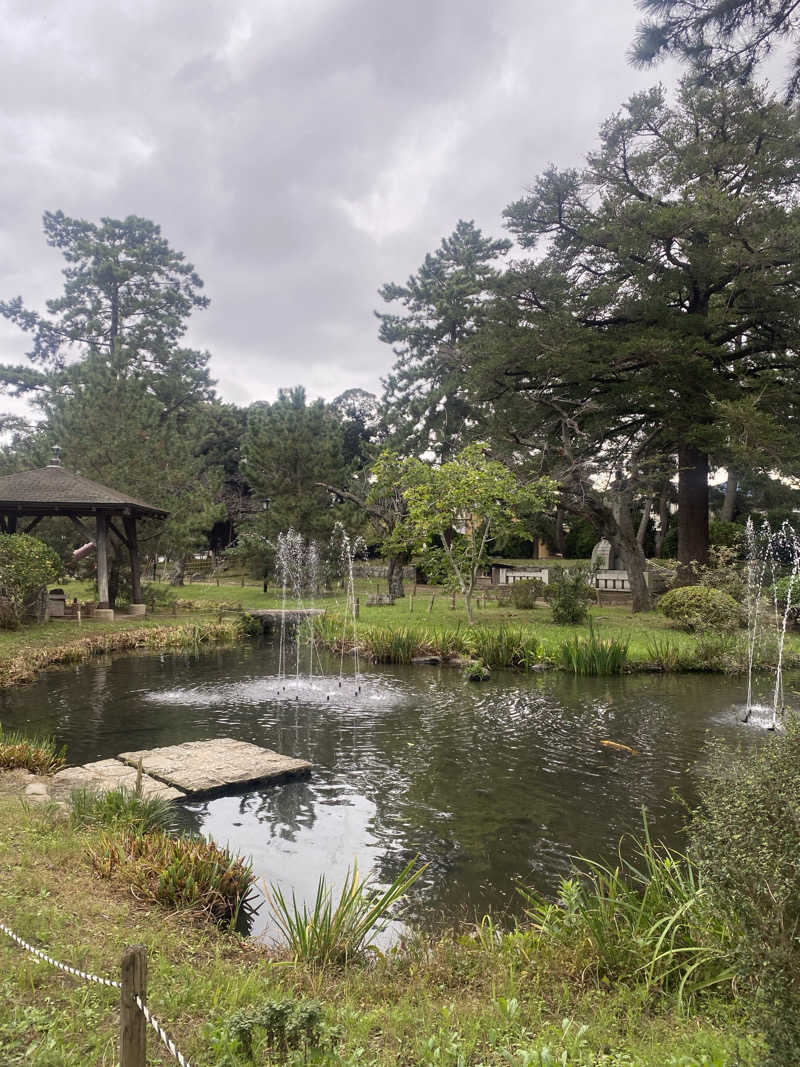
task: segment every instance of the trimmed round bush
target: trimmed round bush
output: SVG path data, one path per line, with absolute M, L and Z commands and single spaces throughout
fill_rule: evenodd
M 729 594 L 717 589 L 696 585 L 676 588 L 665 594 L 659 602 L 659 607 L 663 614 L 683 629 L 690 632 L 710 630 L 725 631 L 733 631 L 742 624 L 742 611 L 738 602 Z
M 2 600 L 2 628 L 16 628 L 25 616 L 32 611 L 32 606 L 39 593 L 46 589 L 47 585 L 59 578 L 63 570 L 62 563 L 58 556 L 47 544 L 36 538 L 23 534 L 0 534 L 0 596 Z

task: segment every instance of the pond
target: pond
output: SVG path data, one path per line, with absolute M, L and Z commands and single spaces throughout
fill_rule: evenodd
M 325 663 L 329 678 L 284 691 L 277 681 L 278 650 L 266 641 L 198 654 L 129 655 L 44 674 L 33 686 L 0 692 L 0 720 L 5 726 L 52 734 L 67 747 L 71 764 L 108 757 L 124 751 L 222 735 L 252 742 L 313 762 L 311 779 L 181 805 L 185 823 L 250 856 L 261 879 L 310 897 L 322 872 L 337 885 L 354 859 L 386 881 L 417 854 L 431 865 L 413 892 L 412 910 L 416 920 L 433 924 L 519 911 L 518 881 L 551 891 L 575 854 L 612 860 L 621 834 L 640 830 L 644 804 L 655 836 L 680 847 L 683 812 L 674 795 L 692 802 L 707 740 L 713 736 L 752 745 L 765 734 L 736 720 L 743 697 L 742 679 L 708 675 L 642 675 L 581 679 L 555 672 L 525 675 L 498 671 L 486 684 L 470 684 L 452 667 L 367 667 L 359 693 L 348 678 L 338 687 L 338 660 Z M 605 740 L 631 747 L 637 754 L 601 744 Z M 265 926 L 264 908 L 255 929 Z

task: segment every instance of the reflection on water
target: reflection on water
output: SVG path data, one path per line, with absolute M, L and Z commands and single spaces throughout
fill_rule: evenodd
M 414 909 L 418 917 L 455 919 L 517 908 L 516 881 L 523 879 L 547 890 L 567 871 L 574 853 L 610 860 L 621 833 L 638 830 L 646 804 L 655 834 L 680 845 L 681 810 L 672 793 L 692 800 L 698 760 L 709 735 L 755 743 L 764 733 L 737 722 L 736 705 L 741 703 L 741 680 L 713 676 L 645 676 L 579 679 L 555 673 L 524 676 L 500 672 L 482 686 L 468 684 L 451 668 L 370 668 L 358 693 L 350 680 L 338 687 L 338 661 L 330 663 L 331 675 L 308 683 L 278 683 L 276 649 L 259 643 L 244 648 L 193 655 L 129 656 L 46 674 L 33 686 L 0 694 L 0 718 L 4 724 L 50 733 L 68 745 L 71 763 L 103 758 L 122 751 L 217 736 L 235 737 L 313 761 L 311 779 L 183 805 L 185 823 L 251 856 L 259 876 L 307 898 L 323 872 L 337 885 L 356 856 L 362 871 L 374 867 L 383 880 L 391 878 L 417 853 L 431 865 L 415 888 Z M 610 739 L 638 750 L 636 756 L 599 744 Z

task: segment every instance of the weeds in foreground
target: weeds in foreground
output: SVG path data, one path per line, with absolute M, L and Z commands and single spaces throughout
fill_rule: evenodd
M 522 892 L 528 904 L 527 913 L 540 936 L 590 953 L 598 980 L 643 980 L 648 991 L 673 992 L 682 1007 L 710 987 L 731 991 L 736 972 L 732 958 L 736 937 L 729 920 L 710 905 L 698 868 L 683 854 L 652 843 L 645 820 L 644 838 L 634 840 L 634 858 L 628 860 L 620 849 L 617 867 L 582 859 L 586 876 L 562 879 L 558 902 L 550 904 L 530 889 Z
M 141 897 L 162 905 L 190 910 L 231 928 L 254 911 L 249 901 L 256 879 L 250 864 L 209 840 L 155 831 L 144 835 L 127 832 L 113 839 L 107 834 L 102 835 L 98 845 L 88 852 L 94 868 L 101 877 L 112 878 L 117 874 L 122 875 Z
M 320 877 L 313 904 L 299 906 L 293 892 L 289 902 L 279 887 L 272 884 L 266 894 L 273 918 L 296 960 L 321 966 L 346 964 L 374 949 L 374 939 L 389 924 L 391 908 L 414 884 L 426 868 L 427 864 L 416 867 L 416 858 L 409 862 L 385 890 L 374 889 L 371 875 L 361 878 L 357 864 L 348 869 L 338 899 L 334 901 L 333 890 L 326 882 L 324 875 Z
M 66 746 L 58 747 L 52 738 L 41 736 L 27 736 L 19 731 L 4 731 L 0 723 L 0 769 L 25 769 L 35 774 L 48 775 L 54 773 L 63 767 L 66 761 Z
M 175 812 L 171 802 L 161 797 L 145 797 L 135 790 L 118 788 L 105 793 L 97 793 L 85 788 L 73 790 L 71 794 L 71 822 L 74 827 L 93 826 L 140 835 L 159 830 L 167 831 L 175 828 Z

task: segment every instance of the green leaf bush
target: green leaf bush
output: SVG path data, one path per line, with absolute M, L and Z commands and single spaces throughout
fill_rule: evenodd
M 714 749 L 707 763 L 714 773 L 702 780 L 700 802 L 690 825 L 690 852 L 701 871 L 709 901 L 720 914 L 728 915 L 742 931 L 735 952 L 741 997 L 746 993 L 756 1024 L 764 1029 L 770 1048 L 769 1065 L 800 1064 L 800 937 L 800 752 L 800 721 L 794 716 L 768 742 L 747 755 Z
M 588 605 L 595 601 L 595 593 L 589 581 L 589 570 L 581 567 L 551 569 L 549 583 L 544 591 L 551 608 L 553 622 L 563 625 L 575 625 L 585 622 L 588 615 Z
M 2 610 L 0 614 L 0 628 L 16 629 L 31 609 L 38 593 L 61 576 L 63 568 L 58 556 L 50 547 L 40 540 L 25 534 L 0 534 L 0 596 L 2 600 Z
M 659 603 L 659 608 L 666 617 L 688 632 L 699 632 L 710 630 L 729 632 L 736 630 L 742 624 L 742 610 L 738 602 L 731 596 L 723 591 L 702 586 L 685 586 L 671 590 L 662 597 Z
M 540 579 L 526 579 L 512 584 L 510 596 L 514 607 L 523 610 L 530 610 L 535 608 L 537 599 L 544 595 L 545 587 L 544 582 Z

